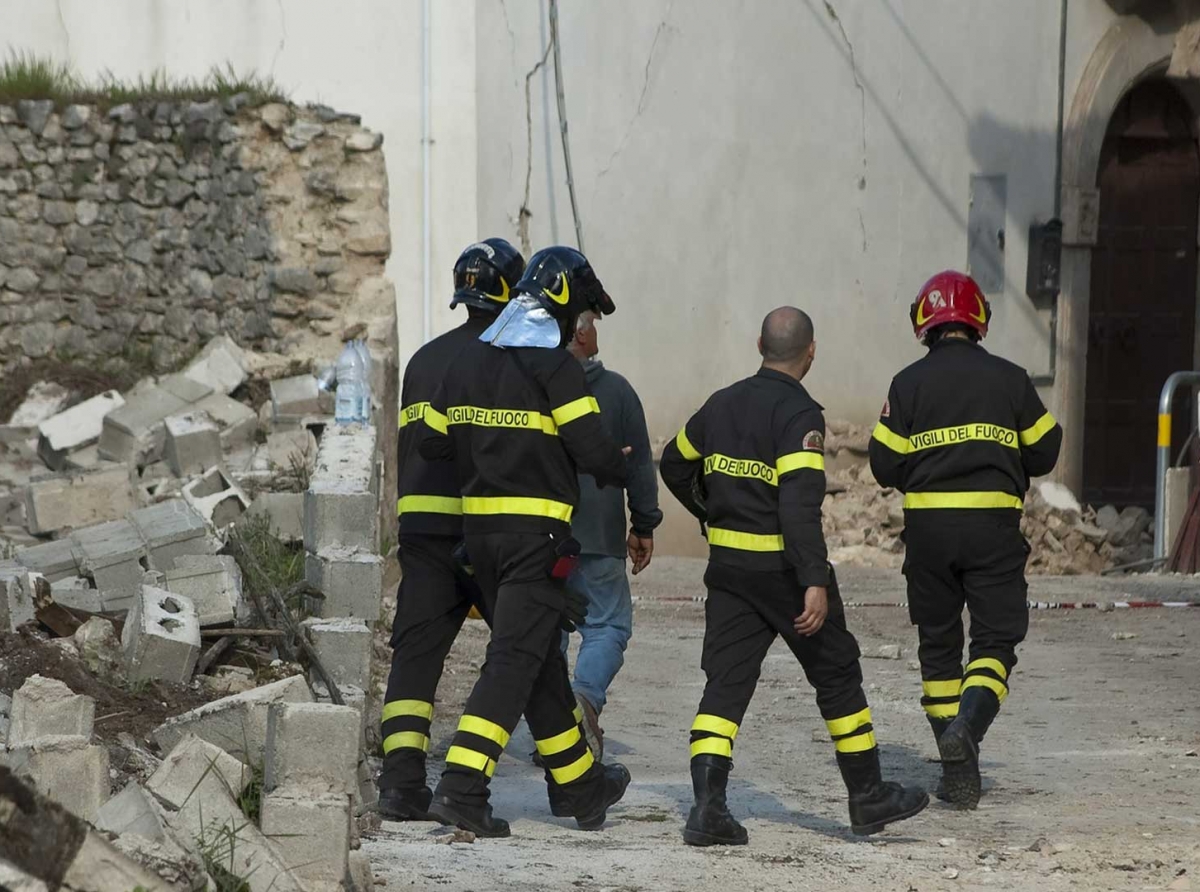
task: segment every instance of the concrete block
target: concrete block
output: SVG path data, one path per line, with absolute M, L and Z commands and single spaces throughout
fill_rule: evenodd
M 214 393 L 214 388 L 181 373 L 177 373 L 164 376 L 157 381 L 159 387 L 189 404 L 193 404 Z
M 47 584 L 41 574 L 18 567 L 0 570 L 0 631 L 15 631 L 18 627 L 35 619 L 37 587 L 41 584 Z
M 196 403 L 193 408 L 197 411 L 206 412 L 217 424 L 220 430 L 220 438 L 223 449 L 229 450 L 238 446 L 252 443 L 258 428 L 258 418 L 256 413 L 246 405 L 222 393 L 215 393 Z
M 29 531 L 35 534 L 47 534 L 70 528 L 75 529 L 119 518 L 136 507 L 129 468 L 125 465 L 116 465 L 94 471 L 51 476 L 33 480 L 26 490 L 26 515 Z
M 305 429 L 299 428 L 268 434 L 265 446 L 269 463 L 273 468 L 288 471 L 296 466 L 312 467 L 317 453 L 317 442 L 312 433 Z
M 236 799 L 253 779 L 249 767 L 219 747 L 194 735 L 189 734 L 183 736 L 173 747 L 146 783 L 146 789 L 172 810 L 181 810 L 191 802 L 203 807 L 205 799 L 212 797 L 211 809 L 215 817 L 223 811 L 224 805 L 220 796 L 213 796 L 214 790 Z
M 370 552 L 378 550 L 378 519 L 379 507 L 376 488 L 375 445 L 376 431 L 372 425 L 334 425 L 323 432 L 309 488 L 305 494 L 304 541 L 307 550 L 314 553 L 331 546 L 340 545 L 358 547 Z
M 216 466 L 201 477 L 185 486 L 183 492 L 184 498 L 195 510 L 218 530 L 223 530 L 242 516 L 249 507 L 249 500 L 245 493 L 223 469 Z
M 360 849 L 349 851 L 349 876 L 354 888 L 355 892 L 373 892 L 374 886 L 374 876 L 369 856 Z
M 80 450 L 68 454 L 64 460 L 62 470 L 76 472 L 83 472 L 110 468 L 120 463 L 108 462 L 100 457 L 98 445 L 94 444 Z
M 208 528 L 203 518 L 185 499 L 174 499 L 134 511 L 129 518 L 141 535 L 149 550 L 151 567 L 161 572 L 174 568 L 176 559 L 183 555 L 214 553 L 215 547 L 208 537 Z
M 336 892 L 341 889 L 349 868 L 348 856 L 351 834 L 351 808 L 349 796 L 332 794 L 316 795 L 303 787 L 278 789 L 263 796 L 261 822 L 263 834 L 273 840 L 283 862 L 297 879 L 311 892 Z
M 303 540 L 303 515 L 304 493 L 262 493 L 255 497 L 245 516 L 247 519 L 262 516 L 267 517 L 270 531 L 284 542 L 297 542 Z
M 315 554 L 307 553 L 305 560 L 305 573 L 307 581 L 322 592 L 325 597 L 321 609 L 321 616 L 336 617 L 354 616 L 373 624 L 379 618 L 382 592 L 383 559 L 377 554 L 350 547 L 330 546 Z
M 188 402 L 155 384 L 131 391 L 125 404 L 105 416 L 98 448 L 102 457 L 115 461 L 134 461 L 142 465 L 161 459 L 165 442 L 165 429 L 163 423 L 165 419 L 186 409 Z
M 163 751 L 170 751 L 186 734 L 192 734 L 238 757 L 252 763 L 262 760 L 267 734 L 269 709 L 272 704 L 286 702 L 305 703 L 314 700 L 303 676 L 294 676 L 246 692 L 216 700 L 167 720 L 153 732 L 153 737 Z
M 353 709 L 360 714 L 360 751 L 371 749 L 367 744 L 369 727 L 377 726 L 378 714 L 377 710 L 373 713 L 368 708 L 366 692 L 361 688 L 349 685 L 338 685 L 338 690 L 344 705 Z M 333 703 L 328 691 L 323 682 L 315 682 L 312 687 L 316 702 L 326 704 Z
M 165 586 L 168 591 L 185 595 L 195 603 L 201 627 L 230 623 L 238 617 L 247 613 L 242 598 L 242 578 L 240 569 L 233 557 L 224 555 L 189 555 L 176 558 L 175 568 L 165 572 Z
M 112 411 L 124 405 L 125 401 L 117 391 L 108 391 L 78 404 L 38 424 L 38 454 L 51 469 L 61 470 L 68 454 L 97 442 L 101 435 L 104 418 Z
M 35 744 L 12 748 L 3 756 L 3 762 L 19 777 L 29 780 L 38 791 L 87 821 L 94 822 L 100 808 L 108 798 L 110 790 L 108 749 L 102 745 L 89 746 L 84 738 L 76 736 L 42 737 Z
M 276 423 L 284 423 L 298 420 L 305 415 L 321 413 L 320 392 L 316 378 L 311 375 L 299 375 L 272 381 L 270 385 L 273 417 Z
M 217 394 L 230 394 L 246 380 L 247 376 L 245 352 L 227 336 L 221 335 L 209 341 L 183 373 L 186 377 L 211 387 Z
M 200 646 L 199 620 L 194 603 L 188 597 L 143 584 L 123 628 L 122 645 L 125 652 L 127 675 L 130 681 L 154 679 L 183 684 L 189 681 L 199 656 Z
M 93 580 L 105 610 L 129 610 L 141 587 L 143 574 L 150 568 L 148 551 L 138 529 L 128 520 L 118 520 L 78 530 L 71 536 L 80 557 L 80 572 Z
M 92 586 L 90 580 L 82 577 L 69 577 L 51 583 L 51 593 L 54 601 L 62 606 L 92 612 L 101 612 L 104 608 L 100 592 Z
M 78 576 L 78 557 L 69 539 L 60 539 L 43 544 L 17 549 L 14 556 L 17 563 L 41 574 L 52 583 Z
M 161 808 L 149 793 L 137 781 L 131 781 L 121 792 L 111 798 L 99 809 L 95 823 L 96 828 L 116 835 L 133 834 L 152 840 L 164 840 L 168 838 L 165 817 Z
M 304 621 L 302 625 L 321 662 L 338 685 L 349 685 L 364 689 L 370 688 L 370 660 L 374 637 L 369 627 L 360 619 L 347 617 L 325 619 L 311 618 Z
M 62 881 L 60 889 L 75 892 L 123 892 L 127 890 L 143 890 L 147 892 L 170 892 L 173 888 L 160 877 L 125 855 L 97 833 L 89 832 L 75 856 Z
M 360 720 L 358 712 L 353 707 L 319 703 L 280 703 L 270 706 L 264 764 L 264 785 L 267 790 L 303 786 L 315 791 L 351 795 L 357 787 L 357 771 L 360 735 Z
M 166 434 L 165 447 L 165 459 L 176 477 L 186 477 L 204 472 L 220 463 L 222 456 L 219 428 L 215 421 L 206 413 L 199 411 L 190 411 L 185 413 L 169 416 L 164 422 Z
M 30 746 L 47 737 L 75 736 L 87 741 L 92 735 L 95 711 L 94 698 L 74 693 L 64 682 L 35 674 L 27 679 L 22 686 L 14 692 L 11 709 L 11 723 L 7 743 L 11 747 Z

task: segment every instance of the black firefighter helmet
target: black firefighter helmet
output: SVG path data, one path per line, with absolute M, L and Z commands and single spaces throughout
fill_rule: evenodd
M 451 308 L 462 302 L 471 307 L 498 312 L 506 306 L 510 299 L 512 287 L 517 283 L 525 269 L 525 261 L 519 251 L 504 238 L 489 238 L 470 246 L 461 253 L 453 269 L 454 291 Z
M 584 255 L 576 249 L 565 246 L 553 246 L 538 251 L 531 257 L 524 274 L 516 286 L 516 291 L 536 297 L 540 303 L 563 327 L 564 340 L 573 336 L 576 320 L 580 314 L 589 311 L 607 316 L 615 311 L 615 304 L 604 288 Z

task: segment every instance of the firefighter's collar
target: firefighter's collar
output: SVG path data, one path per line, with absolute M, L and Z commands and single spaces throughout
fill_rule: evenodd
M 797 389 L 806 397 L 813 402 L 816 407 L 823 410 L 822 406 L 814 400 L 802 383 L 795 378 L 787 374 L 774 369 L 760 367 L 756 376 L 785 383 Z
M 559 324 L 533 296 L 523 295 L 511 300 L 493 323 L 480 335 L 479 340 L 497 347 L 528 347 L 555 348 L 561 345 L 561 332 Z

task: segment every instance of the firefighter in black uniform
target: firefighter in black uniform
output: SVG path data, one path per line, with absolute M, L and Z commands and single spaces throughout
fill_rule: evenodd
M 704 582 L 708 592 L 702 665 L 708 681 L 691 732 L 691 773 L 696 797 L 683 836 L 691 845 L 746 844 L 747 832 L 729 813 L 725 798 L 733 745 L 756 684 L 762 662 L 777 635 L 782 635 L 816 691 L 818 706 L 834 742 L 837 762 L 848 790 L 852 831 L 865 835 L 920 812 L 929 803 L 927 793 L 883 781 L 870 711 L 864 694 L 858 644 L 848 628 L 821 530 L 821 505 L 825 492 L 823 411 L 800 383 L 816 355 L 811 319 L 798 309 L 784 306 L 765 318 L 758 347 L 764 361 L 758 373 L 714 394 L 664 449 L 660 465 L 663 482 L 704 527 L 711 550 Z
M 582 829 L 599 829 L 610 806 L 622 797 L 631 777 L 623 766 L 596 762 L 579 727 L 566 665 L 559 648 L 559 626 L 568 598 L 565 581 L 579 546 L 570 536 L 570 519 L 578 500 L 577 471 L 593 474 L 599 484 L 623 484 L 626 472 L 623 452 L 606 434 L 580 365 L 562 346 L 570 341 L 578 315 L 585 310 L 608 314 L 616 309 L 582 254 L 564 246 L 540 250 L 531 260 L 510 304 L 480 338 L 470 343 L 450 368 L 424 415 L 423 457 L 454 460 L 461 496 L 466 547 L 493 626 L 486 659 L 446 757 L 446 768 L 428 811 L 435 818 L 485 836 L 508 836 L 508 822 L 492 817 L 488 782 L 523 710 L 545 768 L 554 814 L 574 816 Z
M 870 445 L 870 465 L 879 484 L 904 491 L 907 587 L 911 622 L 918 628 L 924 706 L 943 760 L 942 796 L 961 808 L 975 808 L 980 796 L 978 747 L 1007 693 L 1018 646 L 1028 630 L 1025 567 L 1029 549 L 1018 524 L 1030 478 L 1048 474 L 1055 466 L 1062 439 L 1061 429 L 1044 407 L 1024 369 L 986 352 L 978 342 L 986 335 L 992 311 L 971 277 L 947 270 L 928 280 L 909 310 L 914 331 L 930 352 L 895 376 Z M 964 671 L 962 610 L 965 603 L 971 618 L 969 660 Z
M 420 422 L 438 386 L 469 343 L 475 342 L 510 300 L 511 290 L 525 270 L 524 257 L 505 239 L 490 238 L 466 248 L 455 263 L 452 308 L 461 303 L 467 306 L 468 320 L 418 349 L 406 367 L 402 387 L 398 457 L 399 554 L 402 572 L 391 642 L 393 657 L 382 718 L 384 765 L 379 781 L 381 814 L 392 820 L 426 820 L 432 793 L 426 784 L 426 764 L 434 697 L 448 652 L 472 606 L 484 607 L 477 587 L 453 558 L 454 549 L 462 539 L 462 503 L 454 467 L 443 462 L 428 462 L 419 455 Z

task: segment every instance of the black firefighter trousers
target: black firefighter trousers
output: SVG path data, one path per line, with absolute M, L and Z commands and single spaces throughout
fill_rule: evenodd
M 480 807 L 488 802 L 490 777 L 523 711 L 550 782 L 559 786 L 565 802 L 581 814 L 603 794 L 603 773 L 590 752 L 580 728 L 566 663 L 560 651 L 561 620 L 565 601 L 565 581 L 548 576 L 554 564 L 556 540 L 546 533 L 468 533 L 466 543 L 484 601 L 485 615 L 492 618 L 492 633 L 480 676 L 468 700 L 446 758 L 446 767 L 436 792 L 468 807 Z
M 1003 702 L 1008 693 L 1009 676 L 1017 662 L 1015 647 L 1023 641 L 1028 629 L 1027 586 L 1024 573 L 1029 547 L 1020 530 L 1020 512 L 1013 510 L 920 509 L 906 511 L 904 573 L 906 577 L 911 622 L 917 626 L 923 686 L 922 704 L 931 720 L 945 722 L 958 714 L 960 692 L 972 686 L 987 687 Z M 969 659 L 964 673 L 963 654 L 965 641 L 962 615 L 965 604 L 970 617 Z
M 821 630 L 807 638 L 795 632 L 792 621 L 804 611 L 804 591 L 791 571 L 755 572 L 709 563 L 704 580 L 708 591 L 702 665 L 708 681 L 691 732 L 691 756 L 712 755 L 731 757 L 733 744 L 756 686 L 764 658 L 778 635 L 782 637 L 798 660 L 811 686 L 815 689 L 817 704 L 839 753 L 864 753 L 876 748 L 870 713 L 863 689 L 859 645 L 846 625 L 844 608 L 834 580 L 829 587 L 829 614 Z

